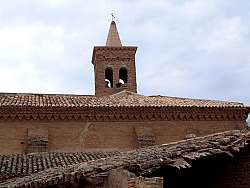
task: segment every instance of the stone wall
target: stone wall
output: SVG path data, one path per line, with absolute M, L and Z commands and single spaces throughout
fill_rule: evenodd
M 125 170 L 119 169 L 117 170 L 113 170 L 105 180 L 104 187 L 107 188 L 128 188 L 128 182 L 129 176 L 129 172 Z
M 117 170 L 113 170 L 106 179 L 106 181 L 104 184 L 104 188 L 163 188 L 163 178 L 161 177 L 155 177 L 149 178 L 141 177 L 137 177 L 132 173 L 125 170 L 119 169 Z
M 245 122 L 241 121 L 161 121 L 129 122 L 94 122 L 72 121 L 24 121 L 26 120 L 18 121 L 13 121 L 10 120 L 6 121 L 0 121 L 0 143 L 1 153 L 24 153 L 26 146 L 26 141 L 28 133 L 31 135 L 43 136 L 48 137 L 48 148 L 50 152 L 71 152 L 91 150 L 111 150 L 115 149 L 124 150 L 129 150 L 137 148 L 140 146 L 140 139 L 149 135 L 152 139 L 149 143 L 161 144 L 186 139 L 188 135 L 193 134 L 191 135 L 201 136 L 233 129 L 240 129 L 245 127 Z
M 163 178 L 161 177 L 153 177 L 149 178 L 143 177 L 138 177 L 131 179 L 130 177 L 129 181 L 128 188 L 163 188 Z

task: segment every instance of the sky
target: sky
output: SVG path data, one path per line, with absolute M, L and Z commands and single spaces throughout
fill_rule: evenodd
M 14 0 L 8 1 L 0 0 L 0 92 L 31 93 L 94 94 L 94 70 L 91 62 L 93 46 L 105 45 L 111 18 L 112 11 L 116 17 L 116 21 L 122 44 L 138 46 L 136 60 L 138 93 L 145 95 L 161 95 L 193 98 L 238 101 L 250 106 L 250 0 L 135 0 L 83 0 Z

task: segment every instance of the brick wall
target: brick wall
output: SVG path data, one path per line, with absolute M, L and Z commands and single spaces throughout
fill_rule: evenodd
M 9 121 L 0 121 L 0 143 L 1 153 L 23 153 L 25 150 L 25 145 L 27 134 L 27 130 L 32 130 L 37 129 L 36 133 L 41 132 L 43 136 L 46 132 L 48 139 L 50 152 L 56 151 L 61 152 L 71 152 L 91 150 L 109 150 L 116 149 L 131 150 L 139 147 L 138 140 L 138 135 L 143 134 L 148 134 L 148 130 L 150 130 L 150 134 L 154 135 L 154 140 L 155 144 L 167 143 L 180 140 L 185 139 L 187 135 L 193 133 L 197 136 L 201 136 L 223 131 L 227 130 L 243 128 L 245 124 L 240 121 L 162 121 L 130 122 L 92 122 L 70 121 Z M 145 128 L 145 132 L 141 131 Z
M 25 152 L 28 153 L 33 153 L 48 152 L 48 130 L 47 128 L 31 127 L 32 128 L 27 128 L 27 136 L 25 140 Z
M 250 188 L 250 146 L 249 145 L 239 153 L 236 153 L 234 158 L 224 155 L 209 157 L 193 162 L 192 167 L 188 169 L 176 170 L 178 169 L 168 169 L 162 170 L 160 174 L 163 175 L 165 172 L 164 179 L 164 186 L 171 188 L 181 188 L 185 187 L 200 188 L 200 187 L 207 188 Z
M 120 88 L 116 87 L 116 85 L 119 81 L 119 71 L 121 67 L 126 68 L 128 74 L 128 78 L 126 86 L 126 90 L 131 91 L 137 93 L 136 74 L 135 59 L 136 47 L 121 47 L 117 48 L 105 47 L 95 47 L 94 49 L 93 60 L 95 75 L 95 93 L 97 96 L 101 96 L 110 95 L 119 92 L 125 88 Z M 108 68 L 112 69 L 113 73 L 113 88 L 107 88 L 105 85 L 105 69 Z

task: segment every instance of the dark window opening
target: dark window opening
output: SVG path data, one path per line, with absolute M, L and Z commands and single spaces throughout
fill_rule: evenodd
M 106 68 L 105 73 L 105 86 L 108 88 L 112 88 L 113 86 L 113 70 L 110 68 Z
M 119 71 L 119 81 L 117 85 L 117 87 L 121 87 L 122 85 L 126 84 L 128 80 L 128 76 L 127 69 L 125 68 L 121 68 Z

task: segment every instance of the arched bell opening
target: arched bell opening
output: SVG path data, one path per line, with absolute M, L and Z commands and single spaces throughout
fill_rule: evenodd
M 119 80 L 117 86 L 118 88 L 125 84 L 127 84 L 128 80 L 128 73 L 126 68 L 122 67 L 121 69 L 120 67 L 119 74 Z
M 112 68 L 109 67 L 105 69 L 105 87 L 109 88 L 113 88 L 113 72 Z

